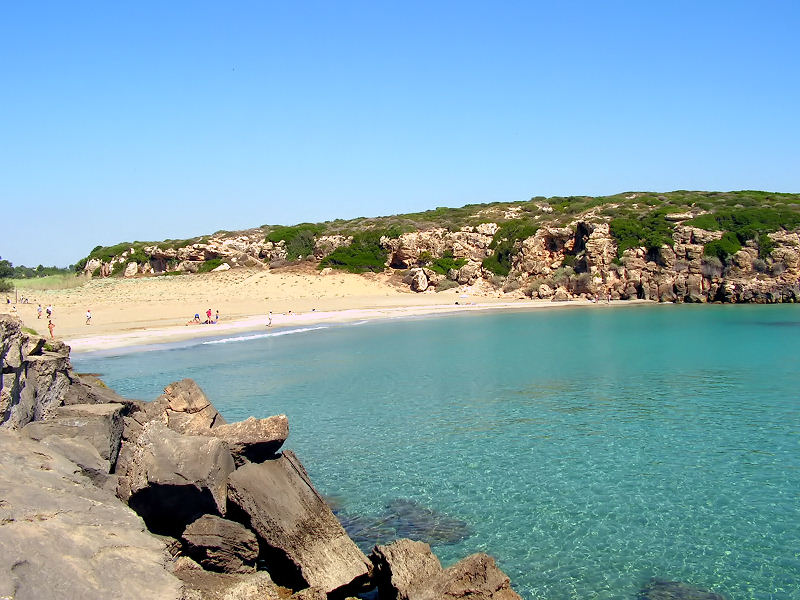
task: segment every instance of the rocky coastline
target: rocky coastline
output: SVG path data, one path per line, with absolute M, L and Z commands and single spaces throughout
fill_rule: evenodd
M 750 240 L 723 261 L 705 253 L 706 246 L 723 238 L 723 232 L 703 229 L 690 224 L 699 213 L 692 212 L 668 214 L 664 218 L 670 227 L 670 243 L 649 248 L 645 246 L 626 248 L 622 253 L 608 223 L 593 213 L 577 218 L 566 226 L 541 226 L 531 235 L 511 242 L 507 274 L 501 276 L 485 266 L 487 258 L 498 255 L 498 243 L 503 243 L 502 222 L 487 222 L 454 230 L 437 226 L 379 239 L 386 256 L 384 270 L 413 292 L 429 293 L 457 286 L 474 293 L 503 297 L 566 301 L 579 298 L 623 300 L 638 299 L 668 302 L 780 303 L 800 300 L 800 231 L 772 231 L 759 242 Z M 241 267 L 268 269 L 287 264 L 287 243 L 266 240 L 262 228 L 239 232 L 215 234 L 201 241 L 177 248 L 155 244 L 140 249 L 128 248 L 105 260 L 89 258 L 82 271 L 88 276 L 109 276 L 115 272 L 130 277 L 178 272 L 195 273 L 210 261 L 216 261 L 215 271 Z M 351 235 L 319 235 L 313 238 L 313 250 L 301 258 L 318 264 L 335 251 L 354 242 Z M 444 257 L 453 263 L 446 270 L 433 264 Z M 768 243 L 770 249 L 766 254 L 761 247 Z
M 0 320 L 0 358 L 3 362 L 0 396 L 0 598 L 146 598 L 177 600 L 281 598 L 315 599 L 344 598 L 367 593 L 373 598 L 511 600 L 518 598 L 507 577 L 487 554 L 474 554 L 444 569 L 427 543 L 403 539 L 374 547 L 368 556 L 355 544 L 311 481 L 298 457 L 282 448 L 290 429 L 284 415 L 227 424 L 195 382 L 187 379 L 169 385 L 158 399 L 148 403 L 122 398 L 93 376 L 76 374 L 69 363 L 69 347 L 25 332 L 17 318 L 1 315 Z

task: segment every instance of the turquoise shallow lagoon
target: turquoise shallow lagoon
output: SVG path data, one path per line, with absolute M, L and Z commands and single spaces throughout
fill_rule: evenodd
M 78 371 L 97 372 L 122 395 L 151 400 L 172 380 L 194 377 L 227 420 L 287 413 L 292 434 L 286 446 L 296 450 L 318 488 L 350 516 L 378 517 L 391 502 L 403 498 L 467 523 L 468 538 L 433 548 L 446 564 L 478 550 L 493 554 L 524 599 L 631 599 L 651 577 L 686 581 L 736 599 L 787 599 L 800 597 L 800 306 L 779 306 L 632 306 L 467 315 L 316 328 L 113 356 L 79 355 L 72 358 Z

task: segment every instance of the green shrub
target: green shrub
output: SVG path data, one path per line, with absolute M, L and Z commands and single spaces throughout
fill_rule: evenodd
M 620 218 L 612 219 L 610 223 L 610 233 L 617 243 L 618 247 L 618 256 L 621 257 L 624 251 L 630 248 L 645 247 L 649 253 L 665 245 L 673 246 L 674 242 L 672 238 L 673 225 L 665 219 L 666 209 L 660 208 L 649 213 L 640 218 Z
M 452 251 L 446 251 L 440 258 L 427 260 L 423 263 L 423 252 L 420 256 L 420 263 L 435 272 L 446 276 L 452 268 L 453 269 L 458 270 L 467 263 L 466 259 L 462 258 L 454 258 Z
M 218 267 L 224 262 L 221 258 L 213 258 L 205 261 L 200 265 L 197 271 L 199 273 L 205 273 L 209 272 Z
M 115 262 L 112 268 L 111 275 L 114 276 L 124 273 L 125 268 L 127 267 L 127 263 L 123 261 L 124 262 Z
M 101 272 L 101 268 L 99 265 L 92 273 L 92 277 L 96 277 L 100 276 Z
M 740 250 L 742 246 L 737 236 L 733 233 L 728 231 L 724 233 L 721 239 L 707 243 L 704 248 L 704 256 L 714 256 L 723 261 L 729 256 L 734 254 Z
M 507 276 L 511 270 L 512 258 L 518 252 L 517 243 L 534 235 L 538 228 L 536 224 L 522 219 L 514 219 L 501 224 L 494 236 L 489 248 L 495 251 L 482 262 L 482 266 L 497 275 Z
M 0 292 L 10 292 L 14 290 L 14 285 L 9 281 L 5 279 L 0 279 Z
M 266 240 L 274 243 L 284 241 L 288 260 L 296 260 L 301 257 L 313 254 L 314 245 L 317 236 L 325 232 L 326 228 L 323 224 L 304 223 L 292 226 L 277 226 L 272 229 L 266 237 Z
M 717 231 L 721 229 L 716 218 L 711 214 L 703 214 L 688 220 L 684 222 L 685 225 L 694 227 L 710 231 Z
M 135 262 L 141 265 L 148 263 L 150 259 L 150 256 L 144 252 L 143 248 L 135 248 L 134 252 L 127 258 L 126 257 L 126 262 Z
M 758 237 L 757 241 L 759 250 L 759 259 L 765 259 L 770 255 L 774 249 L 774 243 L 770 237 L 765 233 L 761 233 Z
M 381 230 L 369 230 L 353 234 L 353 242 L 348 246 L 339 247 L 321 261 L 319 267 L 321 269 L 327 267 L 343 270 L 354 273 L 373 272 L 382 272 L 388 257 L 388 252 L 380 244 L 380 238 L 385 232 Z

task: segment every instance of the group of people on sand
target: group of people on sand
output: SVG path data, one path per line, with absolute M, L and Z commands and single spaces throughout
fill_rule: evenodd
M 190 319 L 186 324 L 187 326 L 191 324 L 214 324 L 218 323 L 220 317 L 219 314 L 219 310 L 217 310 L 215 315 L 212 319 L 212 311 L 209 307 L 206 312 L 206 320 L 202 320 L 199 313 L 195 313 L 194 318 Z

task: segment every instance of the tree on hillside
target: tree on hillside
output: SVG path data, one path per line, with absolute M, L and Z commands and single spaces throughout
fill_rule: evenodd
M 14 288 L 6 279 L 8 277 L 12 277 L 14 270 L 10 261 L 4 260 L 0 256 L 0 292 L 7 292 Z

